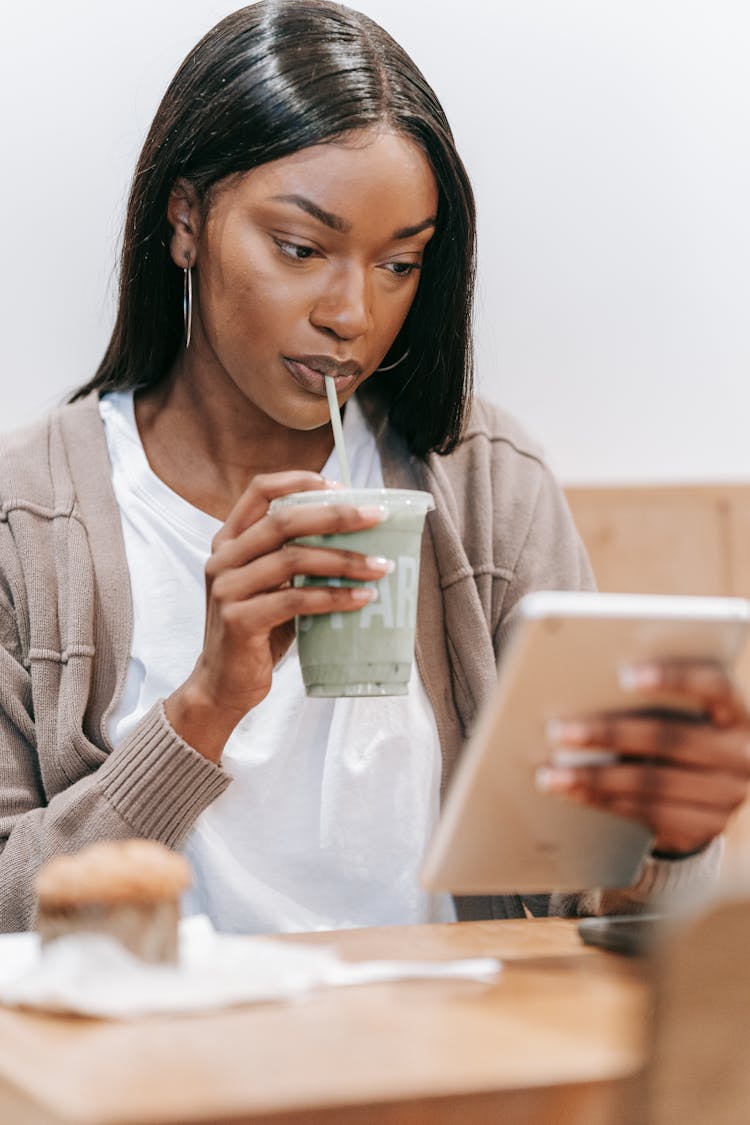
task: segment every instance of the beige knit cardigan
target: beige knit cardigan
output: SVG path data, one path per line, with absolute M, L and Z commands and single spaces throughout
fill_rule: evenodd
M 158 703 L 115 751 L 107 740 L 107 723 L 123 688 L 130 651 L 132 615 L 129 575 L 96 394 L 56 411 L 30 429 L 2 438 L 0 450 L 0 931 L 26 929 L 34 920 L 33 879 L 40 865 L 56 853 L 74 851 L 99 838 L 150 837 L 178 849 L 203 810 L 231 783 L 230 775 L 179 739 Z M 589 566 L 562 495 L 536 449 L 503 412 L 477 402 L 461 445 L 448 457 L 412 458 L 368 401 L 362 401 L 378 442 L 387 486 L 427 488 L 437 501 L 424 540 L 417 628 L 417 660 L 435 714 L 443 755 L 443 784 L 447 784 L 469 727 L 495 683 L 495 667 L 510 628 L 513 607 L 524 592 L 536 588 L 586 588 L 592 584 Z M 519 897 L 457 899 L 459 917 L 516 916 L 524 912 Z M 650 863 L 633 895 L 637 898 L 676 877 L 671 869 L 695 866 L 690 861 L 680 864 Z

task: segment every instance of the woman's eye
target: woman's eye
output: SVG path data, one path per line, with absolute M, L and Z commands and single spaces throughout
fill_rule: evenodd
M 413 272 L 417 271 L 421 268 L 417 263 L 399 262 L 386 263 L 385 267 L 388 271 L 393 273 L 396 277 L 403 278 L 409 277 Z
M 283 255 L 296 261 L 304 261 L 308 259 L 316 253 L 314 248 L 304 245 L 286 241 L 278 238 L 274 238 L 275 243 Z

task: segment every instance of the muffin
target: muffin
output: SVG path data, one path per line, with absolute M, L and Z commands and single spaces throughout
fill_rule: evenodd
M 148 963 L 177 962 L 178 942 L 179 898 L 191 881 L 189 865 L 184 858 L 159 843 L 140 839 L 98 841 L 75 854 L 57 856 L 42 867 L 36 879 L 37 909 L 36 928 L 43 944 L 73 933 L 95 933 L 113 937 L 132 953 Z

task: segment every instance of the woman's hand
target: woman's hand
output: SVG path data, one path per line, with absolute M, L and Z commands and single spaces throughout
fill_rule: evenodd
M 640 695 L 653 695 L 656 701 L 667 693 L 699 713 L 696 718 L 632 711 L 551 723 L 548 737 L 558 747 L 604 749 L 618 756 L 612 764 L 563 766 L 552 765 L 539 771 L 538 782 L 540 789 L 642 821 L 654 834 L 654 852 L 677 858 L 700 849 L 724 830 L 732 814 L 747 797 L 750 778 L 750 713 L 738 689 L 719 666 L 696 662 L 647 664 L 626 669 L 622 685 Z
M 389 566 L 387 560 L 368 558 L 359 553 L 291 544 L 290 540 L 303 536 L 355 531 L 376 525 L 385 515 L 381 508 L 359 508 L 347 505 L 291 506 L 269 514 L 271 500 L 293 492 L 332 487 L 316 473 L 299 471 L 256 476 L 215 538 L 206 568 L 206 624 L 202 652 L 188 680 L 170 696 L 165 705 L 168 719 L 178 735 L 204 755 L 218 762 L 228 736 L 241 718 L 269 693 L 273 668 L 294 639 L 294 616 L 355 610 L 375 596 L 372 587 L 293 587 L 293 578 L 300 574 L 372 581 L 382 578 Z

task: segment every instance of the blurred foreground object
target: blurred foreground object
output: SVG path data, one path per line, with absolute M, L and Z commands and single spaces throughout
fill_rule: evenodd
M 750 1041 L 750 896 L 716 903 L 696 916 L 677 924 L 654 949 L 652 961 L 654 1012 L 648 1061 L 633 1103 L 626 1099 L 618 1125 L 744 1125 L 750 1118 L 750 1074 L 747 1045 Z

